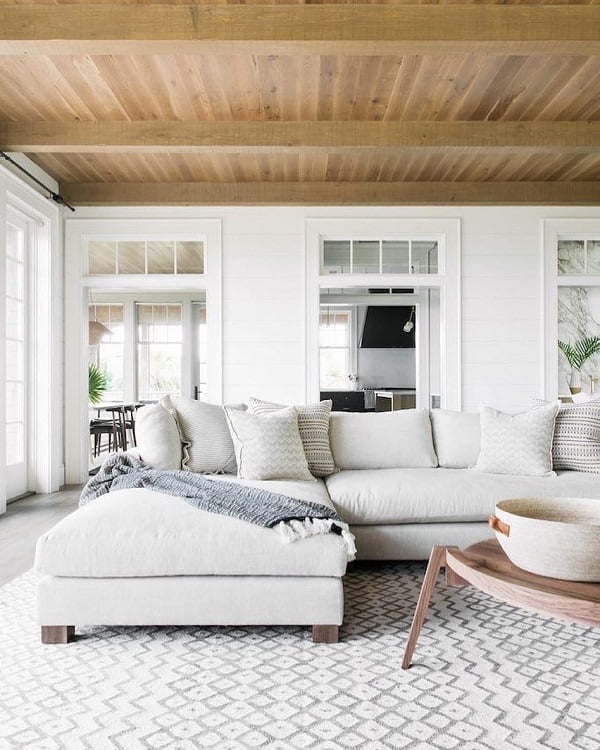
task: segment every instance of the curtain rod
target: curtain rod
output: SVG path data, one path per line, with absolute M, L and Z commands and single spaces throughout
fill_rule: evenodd
M 5 159 L 38 185 L 44 190 L 50 194 L 47 197 L 56 203 L 63 206 L 74 212 L 75 208 L 66 201 L 60 194 L 53 191 L 38 179 L 30 172 L 6 153 L 0 150 L 0 157 Z

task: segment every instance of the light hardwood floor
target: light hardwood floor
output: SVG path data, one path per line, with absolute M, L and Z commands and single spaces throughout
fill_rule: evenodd
M 9 504 L 6 513 L 0 516 L 0 586 L 30 569 L 33 564 L 36 541 L 40 535 L 50 528 L 62 518 L 76 509 L 82 486 L 66 486 L 56 493 L 30 496 Z

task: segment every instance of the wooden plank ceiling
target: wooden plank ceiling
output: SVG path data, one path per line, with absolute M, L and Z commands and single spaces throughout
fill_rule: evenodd
M 0 150 L 25 153 L 58 180 L 64 197 L 77 204 L 296 204 L 495 203 L 600 204 L 600 0 L 543 3 L 533 0 L 450 2 L 387 0 L 383 2 L 220 2 L 187 4 L 179 0 L 149 5 L 135 1 L 85 3 L 59 0 L 42 3 L 0 0 Z

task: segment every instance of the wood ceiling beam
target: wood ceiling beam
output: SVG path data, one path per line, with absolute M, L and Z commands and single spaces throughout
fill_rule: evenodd
M 421 182 L 417 183 L 389 182 L 354 183 L 350 182 L 222 183 L 61 183 L 60 192 L 67 201 L 75 205 L 361 205 L 521 205 L 600 205 L 600 182 Z
M 25 4 L 0 6 L 0 54 L 149 54 L 166 53 L 226 54 L 239 53 L 264 54 L 330 54 L 381 55 L 473 53 L 529 54 L 531 53 L 597 55 L 600 49 L 600 6 L 596 5 L 344 5 L 337 4 L 251 5 L 78 3 L 57 5 Z
M 83 153 L 87 152 L 160 153 L 213 153 L 217 151 L 229 153 L 282 153 L 292 151 L 313 152 L 326 151 L 330 153 L 354 152 L 358 149 L 373 149 L 379 152 L 405 150 L 445 152 L 451 149 L 468 150 L 472 149 L 543 152 L 594 152 L 600 150 L 600 121 L 585 122 L 511 121 L 395 122 L 373 121 L 239 121 L 225 122 L 191 121 L 44 122 L 0 122 L 0 150 L 32 153 Z

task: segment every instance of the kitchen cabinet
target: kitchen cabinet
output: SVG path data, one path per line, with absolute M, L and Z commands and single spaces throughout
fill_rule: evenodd
M 364 392 L 352 390 L 344 391 L 337 390 L 335 391 L 321 391 L 320 396 L 321 400 L 331 399 L 333 403 L 332 411 L 342 411 L 361 412 L 365 410 Z
M 392 390 L 379 390 L 375 391 L 375 411 L 391 411 L 403 409 L 415 408 L 416 404 L 416 393 L 415 389 L 396 389 Z

